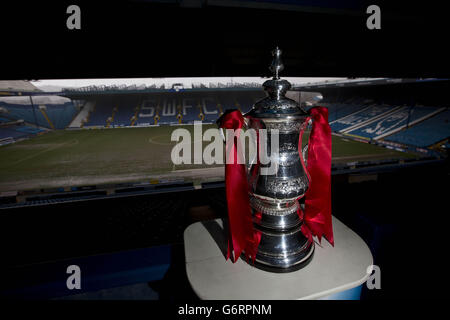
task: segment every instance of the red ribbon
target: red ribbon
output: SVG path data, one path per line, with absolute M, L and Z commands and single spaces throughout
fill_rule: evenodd
M 307 173 L 309 180 L 309 187 L 305 195 L 305 212 L 298 211 L 304 222 L 301 230 L 311 243 L 313 235 L 318 237 L 320 242 L 322 235 L 334 246 L 331 217 L 331 130 L 328 123 L 328 109 L 323 107 L 315 107 L 309 110 L 314 121 L 309 139 L 308 148 Z M 236 139 L 233 144 L 233 152 L 229 152 L 226 156 L 234 155 L 233 159 L 228 158 L 225 167 L 225 177 L 229 224 L 229 234 L 227 260 L 234 250 L 233 262 L 237 261 L 243 252 L 247 259 L 255 259 L 261 235 L 253 226 L 251 208 L 249 202 L 246 164 L 237 164 L 237 147 L 240 131 L 244 124 L 244 119 L 240 111 L 235 110 L 225 113 L 219 120 L 220 128 L 237 130 Z M 299 152 L 301 153 L 303 130 L 299 140 Z M 251 170 L 253 175 L 258 167 L 259 162 Z M 255 213 L 256 218 L 260 217 L 260 213 Z M 303 156 L 299 154 L 303 164 Z
M 228 242 L 228 246 L 227 261 L 233 250 L 234 254 L 233 262 L 236 262 L 243 251 L 247 259 L 251 258 L 254 262 L 260 238 L 260 234 L 254 230 L 253 225 L 251 209 L 249 202 L 247 175 L 245 164 L 239 164 L 237 160 L 238 159 L 237 144 L 239 140 L 240 131 L 244 123 L 244 119 L 240 111 L 236 110 L 225 114 L 220 119 L 220 128 L 236 130 L 236 138 L 232 146 L 233 152 L 227 151 L 227 156 L 225 168 L 226 194 L 228 207 L 229 229 L 230 236 Z
M 310 179 L 308 189 L 305 195 L 305 203 L 304 222 L 302 226 L 302 231 L 304 235 L 310 238 L 311 234 L 318 237 L 320 242 L 323 235 L 334 247 L 334 242 L 332 226 L 331 208 L 331 130 L 328 121 L 328 109 L 324 107 L 312 107 L 309 111 L 313 121 L 312 129 L 310 134 L 308 146 L 307 171 L 309 172 Z M 300 139 L 299 144 L 299 149 L 301 149 L 302 142 Z

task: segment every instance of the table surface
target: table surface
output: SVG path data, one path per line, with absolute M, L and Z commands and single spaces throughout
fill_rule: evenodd
M 354 232 L 333 216 L 333 228 L 335 243 L 333 248 L 324 238 L 321 244 L 316 241 L 315 253 L 311 262 L 305 268 L 289 273 L 273 273 L 264 271 L 251 266 L 241 259 L 234 263 L 225 260 L 227 242 L 221 219 L 212 220 L 194 223 L 186 228 L 184 236 L 187 275 L 194 292 L 202 299 L 216 299 L 220 300 L 237 299 L 318 299 L 359 286 L 368 279 L 368 267 L 372 266 L 373 262 L 370 250 L 364 241 Z

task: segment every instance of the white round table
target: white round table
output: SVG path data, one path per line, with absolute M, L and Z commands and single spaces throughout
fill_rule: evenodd
M 202 299 L 215 299 L 219 300 L 240 299 L 250 300 L 255 299 L 261 300 L 270 299 L 359 299 L 360 292 L 370 273 L 373 260 L 370 250 L 364 241 L 354 232 L 333 216 L 333 228 L 335 243 L 333 248 L 324 238 L 321 244 L 317 243 L 312 261 L 305 268 L 289 273 L 271 273 L 252 267 L 241 259 L 234 263 L 225 260 L 227 242 L 221 219 L 198 222 L 191 225 L 184 232 L 185 251 L 187 276 L 194 291 Z

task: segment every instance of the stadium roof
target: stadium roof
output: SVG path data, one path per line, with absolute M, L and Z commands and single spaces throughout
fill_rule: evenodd
M 402 83 L 419 83 L 426 82 L 443 81 L 447 81 L 450 79 L 432 78 L 419 78 L 415 79 L 407 78 L 358 78 L 356 79 L 352 79 L 332 81 L 325 81 L 313 83 L 307 83 L 303 85 L 296 86 L 291 90 L 298 91 L 310 91 L 322 89 L 327 88 L 350 87 L 372 86 L 377 85 L 397 84 Z
M 5 81 L 0 81 L 0 92 L 30 92 L 39 92 L 40 90 L 31 83 L 29 81 L 15 80 L 7 80 Z

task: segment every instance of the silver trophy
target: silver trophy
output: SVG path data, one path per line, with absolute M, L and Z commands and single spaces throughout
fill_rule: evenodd
M 284 96 L 291 86 L 288 81 L 279 78 L 279 74 L 284 68 L 280 56 L 282 51 L 277 47 L 272 53 L 274 58 L 270 68 L 273 74 L 273 78 L 264 82 L 263 86 L 268 96 L 254 104 L 253 108 L 246 114 L 246 128 L 261 129 L 267 129 L 267 140 L 265 144 L 268 154 L 270 154 L 271 138 L 271 130 L 277 129 L 279 133 L 279 151 L 278 156 L 275 160 L 275 174 L 260 174 L 262 169 L 273 165 L 273 163 L 263 164 L 256 168 L 259 172 L 251 174 L 253 164 L 250 168 L 248 176 L 250 205 L 252 209 L 254 227 L 261 232 L 261 239 L 255 260 L 255 267 L 274 272 L 288 272 L 300 269 L 305 266 L 311 261 L 314 251 L 314 243 L 308 240 L 301 231 L 302 221 L 298 212 L 301 205 L 301 199 L 308 189 L 309 179 L 306 170 L 306 160 L 307 146 L 299 153 L 299 133 L 306 128 L 308 115 L 306 111 L 295 101 Z

